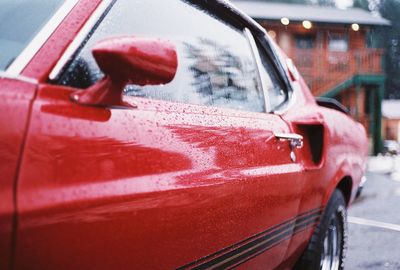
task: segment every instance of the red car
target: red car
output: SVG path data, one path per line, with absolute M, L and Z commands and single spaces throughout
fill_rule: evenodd
M 225 1 L 187 0 L 122 0 L 114 1 L 86 0 L 20 1 L 4 0 L 0 5 L 0 269 L 238 269 L 342 269 L 346 244 L 346 208 L 351 204 L 364 173 L 368 143 L 364 129 L 332 102 L 315 100 L 293 64 L 279 51 L 260 26 Z

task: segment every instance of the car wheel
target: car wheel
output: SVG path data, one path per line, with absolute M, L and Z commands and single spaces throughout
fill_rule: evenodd
M 316 269 L 327 270 L 339 270 L 344 268 L 344 261 L 347 244 L 347 224 L 346 217 L 347 215 L 345 199 L 341 191 L 335 190 L 330 199 L 326 207 L 319 224 L 316 228 L 312 237 L 307 247 L 302 256 L 296 265 L 295 269 L 308 269 L 312 270 Z

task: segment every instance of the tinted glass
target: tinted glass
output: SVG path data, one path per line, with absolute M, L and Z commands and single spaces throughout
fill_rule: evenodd
M 22 51 L 29 43 L 61 5 L 65 1 L 61 0 L 54 0 L 50 1 L 46 0 L 0 0 L 0 70 L 5 70 Z
M 93 84 L 103 76 L 91 54 L 91 48 L 100 40 L 113 36 L 133 35 L 160 38 L 172 41 L 176 45 L 178 54 L 178 71 L 172 82 L 162 86 L 150 86 L 140 87 L 136 85 L 129 85 L 125 90 L 125 94 L 135 96 L 179 102 L 239 109 L 260 112 L 264 111 L 263 95 L 257 75 L 256 65 L 252 55 L 249 43 L 241 29 L 237 29 L 194 7 L 186 2 L 175 0 L 153 0 L 149 1 L 133 0 L 119 0 L 114 5 L 86 43 L 75 59 L 61 78 L 59 83 L 80 88 L 84 88 Z

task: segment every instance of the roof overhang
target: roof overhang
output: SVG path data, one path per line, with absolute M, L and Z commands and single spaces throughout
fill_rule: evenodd
M 292 21 L 301 21 L 308 20 L 313 22 L 317 22 L 331 24 L 351 24 L 356 23 L 361 25 L 380 26 L 388 26 L 392 24 L 387 20 L 379 16 L 358 8 L 341 9 L 330 7 L 325 7 L 305 5 L 274 3 L 255 1 L 245 1 L 233 0 L 233 4 L 253 18 L 257 20 L 279 20 L 284 17 Z

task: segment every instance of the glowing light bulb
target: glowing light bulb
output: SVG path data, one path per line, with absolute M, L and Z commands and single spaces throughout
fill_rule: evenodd
M 276 37 L 276 32 L 272 30 L 268 31 L 269 36 L 273 39 L 277 38 Z
M 351 25 L 352 30 L 355 31 L 359 31 L 360 27 L 358 24 L 355 23 Z
M 302 22 L 303 27 L 306 29 L 311 29 L 312 27 L 312 23 L 310 21 L 306 20 Z
M 284 25 L 289 25 L 290 21 L 288 18 L 284 17 L 282 18 L 281 19 L 281 23 Z

